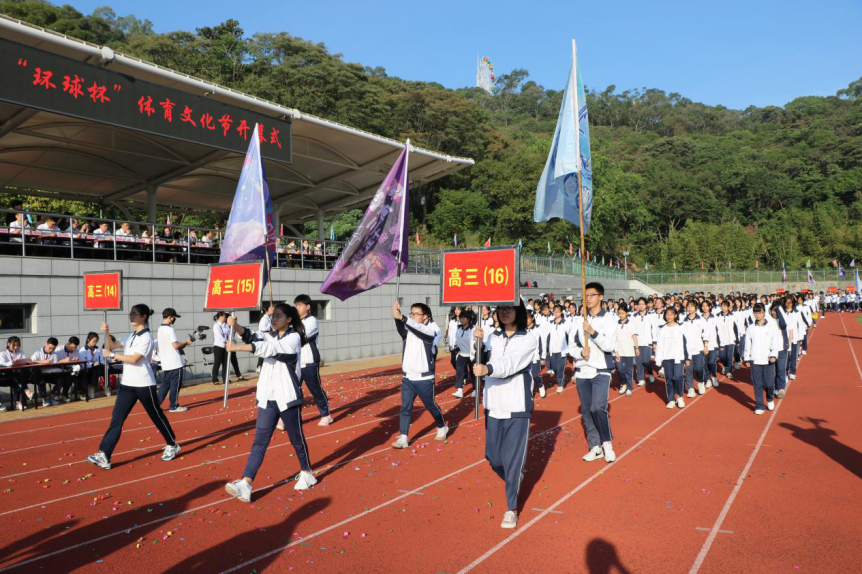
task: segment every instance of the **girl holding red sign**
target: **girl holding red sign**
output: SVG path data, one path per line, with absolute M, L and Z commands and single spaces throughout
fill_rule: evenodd
M 257 385 L 256 397 L 258 409 L 255 436 L 249 458 L 241 479 L 228 483 L 225 488 L 229 494 L 246 503 L 251 501 L 252 483 L 262 463 L 278 421 L 283 421 L 301 467 L 301 471 L 296 477 L 295 490 L 306 490 L 318 482 L 311 469 L 307 445 L 302 429 L 301 408 L 304 400 L 301 388 L 301 348 L 307 343 L 305 328 L 295 307 L 285 303 L 276 304 L 271 317 L 273 330 L 262 334 L 262 340 L 256 340 L 252 331 L 237 324 L 235 316 L 228 318 L 228 323 L 243 340 L 242 344 L 226 342 L 226 352 L 246 351 L 264 359 Z

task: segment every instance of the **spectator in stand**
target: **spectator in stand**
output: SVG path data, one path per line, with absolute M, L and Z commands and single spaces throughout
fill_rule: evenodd
M 23 212 L 23 201 L 15 199 L 10 204 L 9 209 L 15 212 Z M 17 213 L 7 213 L 5 222 L 8 227 L 10 223 L 16 220 Z
M 130 228 L 130 223 L 124 221 L 116 232 L 117 245 L 117 249 L 120 250 L 126 251 L 134 249 L 133 240 L 134 242 L 134 235 Z M 119 259 L 125 259 L 128 257 L 120 256 Z
M 14 220 L 8 224 L 9 232 L 13 237 L 9 238 L 11 242 L 20 244 L 22 241 L 22 230 L 30 230 L 30 225 L 25 219 L 25 214 L 22 212 L 16 212 L 14 215 Z
M 98 228 L 93 231 L 93 234 L 95 238 L 95 248 L 104 250 L 112 248 L 112 234 L 109 228 L 109 223 L 104 221 L 99 224 Z M 101 257 L 97 252 L 96 258 L 101 259 L 110 259 L 110 254 L 103 250 Z
M 57 224 L 57 219 L 53 216 L 47 216 L 45 223 L 41 223 L 37 228 L 40 236 L 40 244 L 48 247 L 40 251 L 40 255 L 49 256 L 57 256 L 56 250 L 54 248 L 59 242 L 56 237 L 61 231 Z

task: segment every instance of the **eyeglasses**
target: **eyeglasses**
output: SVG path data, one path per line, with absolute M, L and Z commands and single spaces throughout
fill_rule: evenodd
M 417 317 L 421 317 L 425 316 L 424 313 L 420 312 L 412 312 L 411 311 L 410 316 Z
M 598 297 L 601 295 L 598 293 L 589 293 L 584 296 L 587 298 L 591 298 Z

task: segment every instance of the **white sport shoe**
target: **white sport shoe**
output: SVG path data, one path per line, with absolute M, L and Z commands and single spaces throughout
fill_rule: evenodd
M 616 460 L 616 456 L 611 444 L 609 443 L 605 443 L 602 449 L 604 454 L 604 458 L 607 463 L 611 463 Z
M 627 387 L 626 385 L 622 385 L 619 390 L 619 394 L 621 395 L 626 393 Z
M 564 390 L 563 387 L 558 385 L 556 391 L 557 393 L 561 393 L 565 391 Z
M 459 388 L 453 393 L 452 392 L 452 396 L 458 398 L 463 398 L 463 389 Z
M 307 490 L 318 482 L 316 478 L 312 472 L 308 471 L 301 471 L 296 478 L 296 483 L 294 487 L 295 490 Z
M 392 443 L 391 447 L 397 449 L 403 449 L 408 448 L 409 444 L 408 437 L 405 435 L 400 435 L 396 441 Z
M 637 385 L 641 387 L 645 386 L 645 381 L 643 380 L 639 380 L 637 384 Z
M 705 392 L 705 384 L 701 382 L 699 383 L 698 384 L 698 394 L 703 395 Z
M 677 407 L 681 409 L 684 408 L 685 404 L 684 400 L 681 396 L 676 399 L 676 403 Z
M 713 386 L 712 380 L 710 380 L 706 382 L 704 386 L 707 388 L 712 388 Z M 703 383 L 699 383 L 699 385 L 703 385 Z
M 92 455 L 88 455 L 86 458 L 87 461 L 106 470 L 111 470 L 111 463 L 103 452 L 100 451 Z
M 163 455 L 161 457 L 161 461 L 169 461 L 174 459 L 177 455 L 180 452 L 181 448 L 179 444 L 175 445 L 166 445 L 163 451 Z
M 649 381 L 650 383 L 654 383 L 655 382 L 655 378 L 654 375 L 651 374 L 649 377 Z
M 228 494 L 245 503 L 249 503 L 251 499 L 252 487 L 248 482 L 243 479 L 240 479 L 226 484 L 225 489 Z
M 756 415 L 760 415 L 764 414 L 765 411 L 762 409 L 758 409 L 754 411 L 755 416 Z
M 516 528 L 517 524 L 518 516 L 516 511 L 505 511 L 501 524 L 501 528 L 508 529 L 512 529 Z
M 582 457 L 583 460 L 589 462 L 597 460 L 601 458 L 603 454 L 602 446 L 598 446 L 593 447 L 589 452 Z
M 318 422 L 318 426 L 327 426 L 331 425 L 334 421 L 332 415 L 328 415 L 324 417 L 321 417 L 320 421 Z
M 547 372 L 547 375 L 550 376 L 554 376 L 555 374 L 555 372 L 554 371 L 549 369 Z
M 690 399 L 691 398 L 695 397 L 695 391 L 693 387 L 691 388 L 689 388 L 688 391 L 687 395 Z
M 188 407 L 182 406 L 177 406 L 176 408 L 168 410 L 171 413 L 185 412 L 188 411 Z
M 713 387 L 717 388 L 719 385 L 719 383 L 718 379 L 714 377 L 712 381 L 712 383 Z
M 788 377 L 791 380 L 796 380 L 796 375 L 791 373 Z
M 632 390 L 626 390 L 626 396 L 632 396 L 633 393 Z
M 769 411 L 773 411 L 775 407 L 775 405 L 774 401 L 769 401 L 767 404 L 767 408 Z
M 776 394 L 777 398 L 783 399 L 785 397 L 786 393 L 786 389 L 782 389 L 776 392 Z
M 443 441 L 446 440 L 449 428 L 448 426 L 443 426 L 445 427 L 438 428 L 436 433 L 435 440 L 439 441 Z
M 804 350 L 800 353 L 804 356 L 805 355 L 807 355 L 807 351 L 805 350 Z
M 672 409 L 675 407 L 676 403 L 673 401 L 669 401 L 666 406 L 667 409 Z
M 544 385 L 543 383 L 539 385 L 539 394 L 542 398 L 546 397 L 546 390 Z
M 279 416 L 276 427 L 277 430 L 283 431 L 285 430 L 285 426 L 283 421 Z

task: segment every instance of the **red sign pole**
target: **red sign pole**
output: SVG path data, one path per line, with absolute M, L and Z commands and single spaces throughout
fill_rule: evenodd
M 204 311 L 231 310 L 231 316 L 237 310 L 256 310 L 260 308 L 261 303 L 263 280 L 263 261 L 256 260 L 213 265 L 209 267 Z M 225 381 L 223 407 L 227 408 L 228 391 L 231 361 L 231 352 L 228 351 Z M 227 341 L 232 342 L 234 332 L 232 326 Z
M 122 271 L 105 271 L 101 272 L 85 273 L 83 277 L 84 281 L 84 311 L 96 311 L 101 310 L 103 314 L 103 322 L 107 324 L 107 310 L 122 310 Z M 104 389 L 107 397 L 111 395 L 109 376 L 109 365 L 106 356 L 103 352 L 104 368 Z M 110 342 L 106 337 L 103 347 L 108 350 Z

